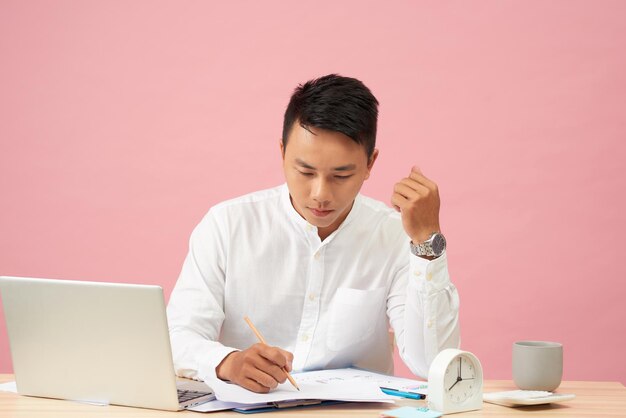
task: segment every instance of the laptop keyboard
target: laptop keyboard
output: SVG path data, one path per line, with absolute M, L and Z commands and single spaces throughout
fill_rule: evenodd
M 198 398 L 203 397 L 203 396 L 212 394 L 212 392 L 204 392 L 200 391 L 186 390 L 179 389 L 177 390 L 178 394 L 178 399 L 180 403 L 182 403 Z

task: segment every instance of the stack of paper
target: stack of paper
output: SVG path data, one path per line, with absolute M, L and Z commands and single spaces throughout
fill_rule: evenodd
M 298 375 L 294 373 L 294 377 L 301 391 L 296 390 L 289 382 L 280 384 L 277 388 L 266 394 L 254 393 L 239 386 L 221 381 L 213 381 L 207 382 L 214 391 L 217 399 L 226 402 L 234 402 L 247 404 L 254 403 L 286 401 L 304 399 L 335 400 L 363 402 L 388 402 L 393 401 L 394 397 L 384 394 L 375 383 L 356 381 L 352 382 L 338 381 L 321 382 L 301 380 Z
M 300 391 L 296 390 L 289 382 L 282 383 L 275 389 L 265 394 L 255 393 L 236 385 L 217 379 L 208 379 L 204 381 L 213 389 L 217 400 L 188 409 L 196 411 L 209 411 L 238 408 L 243 409 L 265 406 L 276 403 L 290 403 L 290 401 L 307 400 L 329 400 L 351 402 L 386 402 L 393 403 L 396 398 L 382 392 L 376 379 L 364 377 L 369 372 L 352 369 L 339 369 L 291 374 L 298 384 Z

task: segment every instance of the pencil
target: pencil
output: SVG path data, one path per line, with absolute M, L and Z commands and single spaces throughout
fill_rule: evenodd
M 256 328 L 249 318 L 250 317 L 244 316 L 244 319 L 260 341 L 262 343 L 266 345 L 268 345 L 267 344 L 264 338 Z M 282 369 L 286 374 L 288 379 L 293 386 L 299 391 L 300 391 L 300 389 L 296 382 L 287 370 L 283 367 Z

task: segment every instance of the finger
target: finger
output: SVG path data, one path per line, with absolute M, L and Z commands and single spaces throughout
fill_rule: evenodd
M 257 368 L 253 366 L 246 372 L 246 377 L 255 381 L 261 385 L 267 388 L 271 389 L 276 387 L 279 382 L 270 375 L 264 371 Z
M 404 179 L 395 185 L 394 190 L 397 193 L 403 196 L 409 200 L 416 200 L 423 196 L 428 195 L 429 191 L 427 188 L 409 179 Z
M 259 354 L 264 358 L 282 368 L 287 366 L 289 362 L 288 357 L 286 354 L 287 352 L 279 348 L 275 347 L 264 346 L 259 350 Z
M 292 353 L 288 351 L 284 350 L 283 350 L 279 348 L 279 349 L 285 356 L 287 360 L 287 364 L 285 367 L 286 371 L 289 372 L 292 370 L 293 360 L 294 357 Z
M 244 378 L 239 384 L 241 386 L 245 388 L 254 392 L 261 393 L 268 393 L 270 389 L 269 387 L 264 386 L 260 384 L 256 381 L 252 379 L 248 378 Z
M 429 186 L 429 184 L 415 180 L 415 179 L 408 177 L 410 178 L 405 178 L 401 180 L 398 182 L 408 186 L 419 192 L 422 194 L 431 190 Z M 431 182 L 433 185 L 435 184 Z
M 270 347 L 264 346 L 262 350 L 259 351 L 259 359 L 263 361 L 258 364 L 258 368 L 273 376 L 277 381 L 283 383 L 287 378 L 285 370 L 291 370 L 292 365 L 293 355 L 290 353 L 277 347 Z
M 407 198 L 398 193 L 394 192 L 391 199 L 391 202 L 394 207 L 397 207 L 399 212 L 401 212 L 403 207 L 405 207 L 405 206 L 408 202 Z
M 256 368 L 269 375 L 276 381 L 280 383 L 284 383 L 286 381 L 287 377 L 286 373 L 283 368 L 268 360 L 260 356 L 258 356 L 253 363 Z
M 294 357 L 292 353 L 279 347 L 273 347 L 277 350 L 283 355 L 285 359 L 287 364 L 286 363 L 285 368 L 287 365 L 292 363 Z
M 409 178 L 423 185 L 432 190 L 436 189 L 437 187 L 436 183 L 435 183 L 420 172 L 416 171 L 412 171 L 409 176 Z

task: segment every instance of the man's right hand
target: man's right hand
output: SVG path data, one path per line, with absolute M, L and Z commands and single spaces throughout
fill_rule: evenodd
M 271 389 L 275 388 L 278 384 L 286 382 L 287 376 L 283 368 L 290 372 L 292 368 L 293 354 L 277 347 L 272 347 L 261 343 L 257 343 L 245 350 L 232 352 L 217 366 L 216 371 L 217 377 L 223 380 L 227 380 L 237 384 L 249 390 L 260 393 L 267 393 Z

